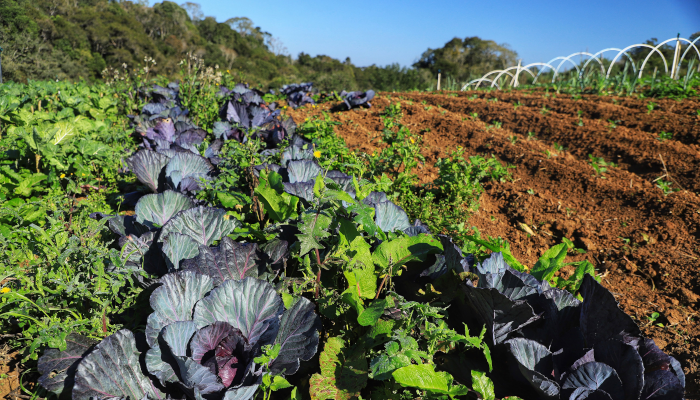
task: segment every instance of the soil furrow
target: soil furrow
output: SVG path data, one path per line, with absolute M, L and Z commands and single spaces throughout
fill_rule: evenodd
M 522 96 L 513 95 L 500 97 L 498 101 L 507 102 L 514 106 L 518 103 L 526 107 L 535 108 L 538 112 L 545 107 L 554 112 L 577 116 L 579 111 L 584 119 L 594 119 L 610 125 L 611 121 L 616 125 L 651 133 L 657 135 L 661 132 L 672 132 L 674 139 L 686 144 L 698 144 L 700 140 L 700 117 L 695 109 L 679 113 L 675 109 L 676 102 L 666 107 L 667 111 L 661 109 L 662 105 L 654 105 L 653 110 L 632 108 L 627 107 L 621 104 L 605 103 L 597 101 L 580 99 L 578 100 L 558 97 L 554 98 L 546 98 L 542 96 Z
M 570 153 L 581 160 L 588 160 L 589 154 L 614 162 L 621 168 L 630 171 L 644 179 L 652 181 L 668 173 L 676 183 L 676 188 L 700 192 L 700 182 L 697 178 L 700 167 L 700 147 L 694 144 L 688 145 L 672 140 L 660 141 L 650 134 L 623 127 L 611 129 L 601 120 L 583 119 L 583 126 L 578 126 L 579 118 L 571 115 L 551 112 L 545 114 L 526 107 L 515 108 L 502 102 L 490 102 L 478 99 L 474 101 L 430 95 L 414 95 L 407 98 L 417 101 L 425 101 L 431 105 L 438 106 L 455 113 L 467 115 L 477 113 L 479 119 L 492 123 L 499 122 L 504 128 L 519 134 L 523 138 L 527 137 L 528 132 L 533 132 L 537 138 L 550 144 L 557 143 L 567 148 Z

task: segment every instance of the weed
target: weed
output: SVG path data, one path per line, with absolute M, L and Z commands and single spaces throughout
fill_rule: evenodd
M 616 163 L 611 162 L 607 162 L 601 157 L 596 157 L 589 153 L 589 161 L 595 172 L 596 176 L 600 177 L 600 178 L 604 179 L 607 178 L 603 175 L 608 171 L 608 167 L 617 167 Z
M 536 134 L 534 132 L 528 131 L 527 134 L 527 140 L 537 140 Z
M 551 111 L 545 106 L 544 105 L 540 111 L 540 112 L 542 115 L 546 115 Z
M 662 141 L 669 140 L 673 138 L 673 133 L 662 131 L 661 131 L 658 136 L 657 140 Z
M 531 195 L 534 195 L 535 193 L 534 189 L 530 188 L 526 190 L 526 192 Z
M 661 180 L 663 179 L 658 179 L 655 183 L 658 188 L 662 190 L 663 194 L 666 196 L 672 193 L 679 191 L 680 189 L 676 188 L 672 188 L 672 182 Z
M 651 315 L 646 317 L 647 321 L 647 325 L 655 325 L 662 328 L 665 326 L 661 323 L 658 323 L 656 322 L 659 317 L 660 317 L 660 313 L 656 312 L 653 312 Z
M 647 114 L 650 114 L 654 109 L 656 105 L 655 103 L 651 102 L 646 105 L 647 110 Z
M 556 142 L 554 142 L 552 146 L 554 150 L 558 152 L 562 152 L 567 150 L 568 149 L 564 147 Z
M 517 143 L 518 137 L 515 135 L 510 135 L 512 136 L 508 136 L 508 140 L 509 140 L 512 145 L 513 143 L 513 145 Z
M 513 105 L 514 109 L 514 110 L 518 110 L 516 109 L 522 105 L 519 101 Z

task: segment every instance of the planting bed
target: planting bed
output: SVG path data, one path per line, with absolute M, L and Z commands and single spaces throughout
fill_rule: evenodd
M 502 161 L 514 165 L 512 181 L 487 183 L 477 211 L 467 222 L 466 226 L 476 226 L 484 236 L 503 237 L 510 242 L 513 256 L 531 267 L 543 252 L 566 237 L 587 252 L 576 257 L 592 262 L 603 277 L 602 283 L 612 292 L 623 308 L 662 349 L 680 360 L 687 375 L 687 398 L 700 398 L 700 328 L 698 312 L 700 297 L 700 169 L 700 122 L 698 101 L 644 100 L 583 95 L 579 100 L 567 95 L 530 94 L 519 92 L 459 92 L 446 95 L 411 93 L 383 93 L 373 100 L 373 108 L 331 113 L 331 119 L 342 123 L 334 128 L 352 150 L 370 153 L 380 150 L 381 113 L 389 104 L 399 101 L 404 114 L 402 123 L 422 136 L 425 163 L 416 170 L 422 183 L 429 183 L 438 177 L 435 162 L 460 146 L 469 154 L 492 154 Z M 329 110 L 330 104 L 306 107 L 288 112 L 297 122 Z M 597 176 L 589 160 L 589 154 L 618 165 Z M 666 195 L 654 182 L 660 177 L 678 191 Z M 673 133 L 672 139 L 658 140 L 661 131 Z M 558 151 L 553 148 L 555 143 L 566 149 Z M 653 312 L 660 315 L 652 324 Z M 653 110 L 646 107 L 653 101 Z

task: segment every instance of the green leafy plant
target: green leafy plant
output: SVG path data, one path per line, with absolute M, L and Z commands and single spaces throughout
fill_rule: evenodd
M 647 110 L 647 114 L 650 114 L 654 109 L 656 105 L 656 104 L 652 102 L 648 102 L 646 106 Z
M 606 162 L 602 157 L 596 157 L 589 153 L 589 161 L 595 172 L 596 176 L 600 177 L 603 179 L 607 178 L 603 175 L 608 171 L 608 167 L 618 167 L 615 163 L 610 162 Z
M 658 136 L 657 140 L 661 141 L 670 140 L 673 138 L 673 133 L 662 131 L 661 131 Z
M 665 181 L 662 179 L 657 179 L 655 182 L 657 187 L 662 190 L 663 194 L 666 196 L 672 193 L 679 191 L 680 189 L 672 187 L 673 183 L 669 181 Z

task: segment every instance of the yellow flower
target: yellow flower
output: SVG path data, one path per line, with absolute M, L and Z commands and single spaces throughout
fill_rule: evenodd
M 416 141 L 412 138 L 410 138 L 410 141 L 413 145 L 415 142 Z
M 316 158 L 320 158 L 321 156 L 321 152 L 317 150 L 313 152 L 314 157 Z
M 0 290 L 0 293 L 7 293 L 11 291 L 12 290 L 8 287 L 5 287 Z
M 222 217 L 226 220 L 227 220 L 231 217 L 227 214 Z
M 65 174 L 61 174 L 60 177 L 61 179 L 65 178 L 66 175 Z
M 231 73 L 230 72 L 227 68 L 227 73 Z
M 85 176 L 85 173 L 80 174 L 83 176 Z

